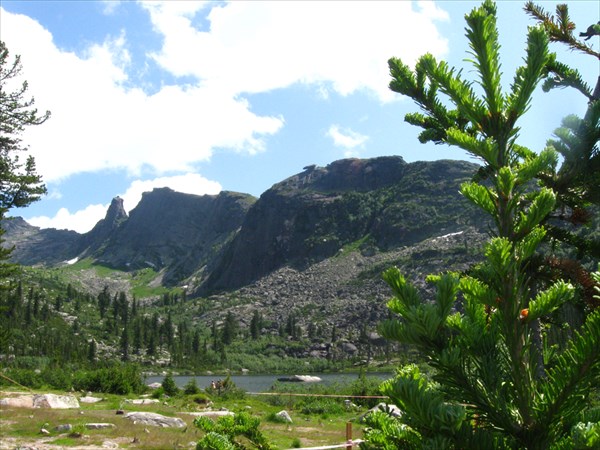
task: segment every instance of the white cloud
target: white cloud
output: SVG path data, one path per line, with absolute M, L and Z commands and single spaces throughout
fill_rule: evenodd
M 332 138 L 334 145 L 345 149 L 344 157 L 354 157 L 358 156 L 358 148 L 362 147 L 369 137 L 356 132 L 348 128 L 342 129 L 336 124 L 330 126 L 330 127 L 326 134 L 328 137 Z
M 49 32 L 32 19 L 2 10 L 0 17 L 3 38 L 12 54 L 21 54 L 25 77 L 29 82 L 30 92 L 36 99 L 36 106 L 41 110 L 50 109 L 53 117 L 43 125 L 26 130 L 25 139 L 46 182 L 58 181 L 70 175 L 82 172 L 124 168 L 133 174 L 139 173 L 142 167 L 152 168 L 158 174 L 175 171 L 189 171 L 194 162 L 208 160 L 215 148 L 232 148 L 241 152 L 255 153 L 265 150 L 264 137 L 277 132 L 283 125 L 283 118 L 259 116 L 251 112 L 247 101 L 224 90 L 203 86 L 165 86 L 153 95 L 148 95 L 140 89 L 125 87 L 128 66 L 131 62 L 124 35 L 90 47 L 83 59 L 72 53 L 59 50 L 55 45 Z
M 30 224 L 42 228 L 68 229 L 83 233 L 91 230 L 96 223 L 106 215 L 108 205 L 95 204 L 90 205 L 83 209 L 72 213 L 66 208 L 61 208 L 54 217 L 38 216 L 25 219 Z
M 398 56 L 410 64 L 423 53 L 430 52 L 438 56 L 447 52 L 447 41 L 438 32 L 434 24 L 434 20 L 448 20 L 448 15 L 432 2 L 418 2 L 416 10 L 412 1 L 380 1 L 358 2 L 320 1 L 316 2 L 230 2 L 225 5 L 214 5 L 209 14 L 210 30 L 199 30 L 193 27 L 193 11 L 174 8 L 170 2 L 142 2 L 141 5 L 149 11 L 155 28 L 164 35 L 164 46 L 154 56 L 157 62 L 174 74 L 196 76 L 208 85 L 226 86 L 232 93 L 249 92 L 261 92 L 285 87 L 297 82 L 314 83 L 330 82 L 337 92 L 346 95 L 361 89 L 368 89 L 384 101 L 392 99 L 393 95 L 387 87 L 389 81 L 387 63 L 390 56 Z
M 125 193 L 118 195 L 123 199 L 125 209 L 129 212 L 136 206 L 141 199 L 143 192 L 148 192 L 155 188 L 168 187 L 176 191 L 190 194 L 203 195 L 207 194 L 214 195 L 218 194 L 222 189 L 221 185 L 217 182 L 209 180 L 196 173 L 186 173 L 186 174 L 169 177 L 161 177 L 149 180 L 136 180 L 131 183 Z M 25 219 L 29 224 L 43 228 L 68 229 L 83 233 L 91 230 L 97 222 L 105 217 L 109 205 L 94 204 L 72 213 L 66 208 L 61 208 L 54 217 L 38 216 Z
M 126 33 L 106 39 L 77 54 L 59 49 L 46 29 L 30 17 L 0 10 L 2 37 L 11 52 L 22 56 L 23 72 L 39 110 L 52 110 L 52 118 L 42 126 L 27 128 L 24 138 L 36 160 L 37 168 L 47 183 L 57 182 L 74 174 L 110 169 L 125 169 L 135 177 L 143 168 L 153 170 L 157 177 L 166 173 L 189 173 L 197 162 L 209 160 L 216 148 L 227 148 L 251 154 L 265 151 L 267 138 L 280 130 L 286 121 L 280 116 L 263 116 L 255 114 L 244 94 L 271 91 L 299 83 L 311 84 L 325 100 L 332 90 L 344 95 L 365 89 L 383 102 L 395 98 L 388 88 L 387 59 L 394 54 L 409 64 L 426 51 L 440 57 L 447 52 L 448 43 L 437 31 L 434 21 L 449 19 L 433 2 L 415 3 L 405 1 L 335 2 L 192 2 L 188 1 L 144 2 L 139 4 L 149 12 L 155 32 L 163 37 L 161 50 L 150 56 L 174 76 L 190 76 L 198 80 L 194 85 L 165 85 L 152 95 L 132 86 L 127 74 L 131 71 L 138 72 L 152 66 L 133 67 Z M 338 128 L 332 138 L 349 152 L 356 151 L 366 137 Z M 61 227 L 96 210 L 92 206 L 74 213 L 62 209 L 52 220 Z M 211 8 L 206 21 L 199 25 L 194 16 L 203 8 Z M 116 8 L 105 13 L 118 14 L 120 9 Z

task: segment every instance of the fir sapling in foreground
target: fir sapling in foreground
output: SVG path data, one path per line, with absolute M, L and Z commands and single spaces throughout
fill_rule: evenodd
M 434 299 L 424 299 L 395 267 L 383 273 L 395 296 L 387 304 L 395 316 L 380 325 L 384 337 L 416 346 L 432 369 L 431 377 L 423 375 L 415 365 L 401 367 L 394 378 L 383 383 L 382 392 L 405 412 L 399 420 L 379 412 L 368 417 L 365 449 L 428 448 L 484 449 L 501 448 L 593 448 L 600 443 L 600 409 L 590 407 L 589 395 L 598 385 L 600 364 L 600 310 L 591 311 L 561 350 L 549 344 L 553 324 L 543 321 L 575 296 L 575 287 L 566 281 L 540 282 L 528 266 L 548 232 L 542 224 L 557 202 L 554 190 L 534 183 L 539 174 L 554 172 L 559 156 L 550 146 L 537 154 L 518 144 L 518 120 L 528 110 L 534 90 L 547 75 L 555 56 L 548 51 L 549 36 L 541 26 L 529 28 L 524 65 L 518 68 L 508 93 L 502 91 L 495 3 L 488 0 L 465 17 L 471 60 L 478 78 L 475 82 L 464 80 L 460 72 L 429 55 L 421 56 L 413 70 L 396 58 L 390 59 L 391 89 L 412 98 L 421 108 L 421 112 L 407 115 L 406 121 L 424 128 L 419 139 L 458 146 L 482 162 L 486 183 L 469 182 L 461 186 L 461 193 L 493 220 L 493 236 L 485 248 L 485 261 L 464 275 L 449 273 L 427 277 L 438 291 Z

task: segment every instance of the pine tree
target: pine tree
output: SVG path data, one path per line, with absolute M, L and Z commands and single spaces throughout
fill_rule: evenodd
M 250 324 L 250 333 L 251 337 L 255 340 L 259 338 L 261 330 L 263 326 L 263 318 L 258 310 L 254 310 L 252 318 Z
M 35 101 L 32 97 L 29 101 L 25 99 L 29 85 L 25 80 L 19 88 L 13 91 L 8 89 L 21 74 L 22 70 L 22 65 L 18 54 L 11 63 L 9 56 L 9 52 L 4 42 L 0 40 L 0 193 L 0 227 L 9 209 L 24 207 L 38 200 L 47 191 L 41 179 L 37 172 L 34 158 L 30 156 L 23 162 L 19 157 L 21 153 L 26 151 L 27 147 L 23 145 L 20 136 L 26 127 L 43 124 L 50 116 L 50 112 L 40 115 L 33 106 Z M 14 274 L 15 267 L 5 262 L 10 256 L 12 249 L 0 247 L 0 278 L 6 278 Z M 0 244 L 5 230 L 0 228 Z M 5 284 L 0 283 L 0 289 Z
M 223 328 L 221 335 L 221 340 L 223 344 L 228 345 L 232 343 L 236 336 L 239 326 L 238 322 L 236 318 L 231 311 L 227 313 L 224 323 Z
M 421 141 L 435 141 L 460 147 L 483 162 L 488 181 L 484 184 L 473 182 L 462 184 L 461 193 L 491 217 L 495 226 L 493 237 L 485 247 L 485 261 L 465 275 L 450 273 L 429 276 L 427 280 L 437 288 L 436 298 L 424 302 L 416 288 L 405 279 L 397 268 L 388 269 L 383 276 L 395 295 L 387 306 L 397 316 L 384 322 L 380 331 L 389 339 L 416 346 L 432 369 L 431 377 L 424 375 L 414 364 L 400 368 L 395 378 L 382 383 L 382 391 L 405 412 L 399 420 L 384 414 L 371 414 L 364 448 L 454 448 L 458 449 L 517 448 L 537 449 L 560 448 L 589 448 L 600 443 L 599 411 L 590 407 L 590 387 L 597 387 L 600 373 L 600 310 L 592 311 L 562 350 L 547 345 L 553 326 L 549 322 L 540 335 L 544 345 L 534 345 L 536 321 L 545 318 L 573 298 L 573 285 L 561 280 L 539 286 L 529 272 L 529 264 L 548 231 L 541 225 L 556 205 L 556 193 L 546 185 L 531 189 L 537 175 L 555 169 L 558 159 L 555 149 L 547 147 L 538 154 L 518 145 L 518 119 L 527 111 L 534 90 L 547 75 L 549 66 L 557 60 L 548 50 L 549 38 L 542 26 L 529 28 L 524 66 L 518 68 L 509 92 L 502 93 L 495 3 L 486 1 L 465 17 L 472 61 L 478 77 L 478 89 L 459 72 L 429 55 L 421 56 L 413 70 L 396 58 L 390 59 L 391 89 L 413 99 L 423 111 L 406 116 L 408 122 L 422 127 Z
M 121 360 L 124 361 L 128 361 L 129 359 L 129 333 L 126 327 L 124 327 L 121 336 L 120 340 Z

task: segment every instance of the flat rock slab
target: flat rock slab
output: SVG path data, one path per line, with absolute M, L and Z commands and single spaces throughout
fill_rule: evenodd
M 140 424 L 152 426 L 182 428 L 186 426 L 185 422 L 180 418 L 164 416 L 160 414 L 148 412 L 129 412 L 124 417 L 130 420 L 135 424 Z
M 68 395 L 43 394 L 41 395 L 35 395 L 33 399 L 33 404 L 34 408 L 66 409 L 72 409 L 80 407 L 78 400 L 74 396 Z
M 156 399 L 128 399 L 124 401 L 131 404 L 140 405 L 155 404 L 160 402 L 160 400 Z
M 20 395 L 22 396 L 4 398 L 0 399 L 0 406 L 11 408 L 33 408 L 33 395 Z
M 186 412 L 183 414 L 188 414 L 197 417 L 215 417 L 228 416 L 232 416 L 235 414 L 231 411 L 204 411 L 200 412 Z
M 87 429 L 94 430 L 102 429 L 115 428 L 116 426 L 115 424 L 111 423 L 86 423 L 85 426 Z
M 0 400 L 0 406 L 26 408 L 39 408 L 62 409 L 75 409 L 80 407 L 79 403 L 75 397 L 70 395 L 43 394 L 39 395 L 22 395 L 24 396 L 5 398 Z
M 90 396 L 84 396 L 86 397 L 82 397 L 78 400 L 82 403 L 89 403 L 87 404 L 95 403 L 99 402 L 103 400 L 103 398 L 101 398 Z

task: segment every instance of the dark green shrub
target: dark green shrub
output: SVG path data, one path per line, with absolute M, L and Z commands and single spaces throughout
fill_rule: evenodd
M 151 397 L 155 399 L 161 399 L 164 394 L 164 390 L 161 385 L 161 387 L 157 388 L 152 391 Z
M 209 387 L 205 390 L 211 395 L 216 395 L 225 400 L 236 399 L 241 399 L 245 397 L 246 392 L 242 389 L 237 386 L 232 380 L 230 375 L 228 375 L 224 380 L 220 380 L 216 383 L 216 387 Z
M 73 381 L 73 387 L 77 390 L 109 393 L 123 395 L 134 393 L 138 394 L 143 392 L 147 389 L 143 382 L 141 374 L 137 366 L 129 365 L 116 365 L 111 367 L 86 371 L 79 371 L 75 373 Z
M 195 378 L 191 378 L 186 384 L 183 389 L 184 390 L 184 394 L 188 395 L 192 395 L 197 394 L 201 392 L 200 388 L 198 386 Z
M 279 416 L 274 412 L 272 412 L 267 415 L 266 414 L 265 420 L 272 423 L 286 424 L 287 422 L 283 417 Z
M 209 396 L 203 393 L 197 393 L 199 394 L 195 394 L 189 398 L 193 401 L 193 402 L 200 405 L 204 405 L 208 404 L 211 400 Z
M 331 399 L 313 398 L 315 399 L 309 398 L 299 403 L 298 407 L 302 414 L 311 415 L 315 415 L 330 414 L 335 415 L 344 413 L 344 406 L 337 400 Z
M 11 369 L 3 372 L 4 377 L 0 377 L 0 385 L 15 386 L 15 382 L 23 386 L 35 389 L 42 387 L 43 381 L 41 374 L 29 369 Z
M 40 374 L 43 384 L 50 388 L 61 390 L 69 390 L 73 388 L 73 378 L 70 372 L 65 370 L 62 368 L 50 367 L 46 367 Z
M 174 397 L 178 395 L 180 391 L 175 382 L 171 373 L 169 372 L 165 377 L 162 382 L 161 384 L 164 394 L 170 397 Z

